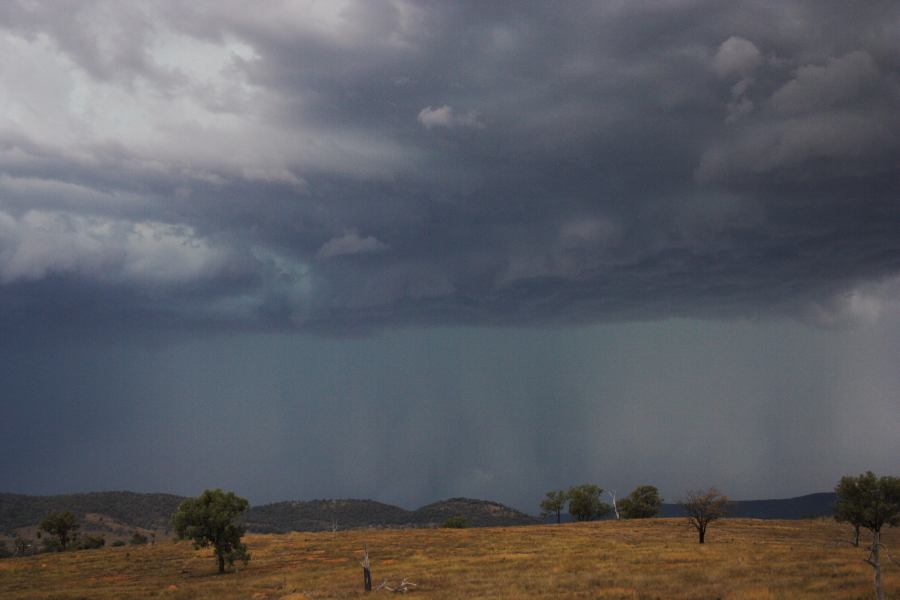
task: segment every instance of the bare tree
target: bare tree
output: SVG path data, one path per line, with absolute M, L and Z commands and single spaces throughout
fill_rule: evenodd
M 620 515 L 618 510 L 616 498 L 616 490 L 607 490 L 606 492 L 610 497 L 612 502 L 612 506 L 615 516 L 616 520 L 620 520 Z
M 727 508 L 728 500 L 726 496 L 720 493 L 713 487 L 705 491 L 699 490 L 689 491 L 679 505 L 687 515 L 690 526 L 698 531 L 700 544 L 705 544 L 706 530 L 711 522 L 725 516 Z
M 368 592 L 368 591 L 372 591 L 372 582 L 370 564 L 368 548 L 366 543 L 364 550 L 364 558 L 360 565 L 362 566 L 364 575 L 364 590 Z

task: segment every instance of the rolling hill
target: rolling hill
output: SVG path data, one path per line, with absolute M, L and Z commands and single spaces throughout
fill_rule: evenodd
M 252 533 L 282 533 L 292 531 L 323 531 L 365 528 L 438 527 L 449 518 L 459 516 L 471 527 L 526 525 L 540 523 L 537 518 L 496 502 L 463 498 L 450 498 L 411 511 L 400 507 L 371 500 L 342 499 L 278 502 L 252 507 L 242 519 Z M 0 493 L 0 536 L 13 537 L 19 532 L 33 533 L 35 527 L 45 515 L 51 512 L 68 510 L 81 517 L 84 532 L 102 533 L 123 536 L 130 530 L 154 531 L 164 535 L 168 534 L 170 517 L 184 497 L 170 494 L 149 494 L 121 491 L 49 496 L 36 496 Z M 834 493 L 817 493 L 787 499 L 736 501 L 731 504 L 730 516 L 763 519 L 797 519 L 830 516 L 835 499 Z M 663 504 L 662 517 L 677 517 L 683 514 L 677 504 Z

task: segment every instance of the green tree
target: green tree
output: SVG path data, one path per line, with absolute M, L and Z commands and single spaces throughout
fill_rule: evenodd
M 697 530 L 700 544 L 704 544 L 707 528 L 711 522 L 725 516 L 727 511 L 728 499 L 725 495 L 720 494 L 714 487 L 706 491 L 701 490 L 688 492 L 685 497 L 679 504 L 682 509 L 687 515 L 690 525 Z
M 641 485 L 636 488 L 625 498 L 619 502 L 619 508 L 623 517 L 627 519 L 650 518 L 657 516 L 659 514 L 663 500 L 660 496 L 657 487 L 650 485 Z
M 561 512 L 565 506 L 568 496 L 565 490 L 553 490 L 547 492 L 545 498 L 540 502 L 541 516 L 545 518 L 555 514 L 558 525 L 561 521 Z
M 574 486 L 568 490 L 567 495 L 569 506 L 569 513 L 576 521 L 587 521 L 604 516 L 612 509 L 609 505 L 601 501 L 602 488 L 591 484 L 582 484 L 584 485 Z
M 881 567 L 881 531 L 884 526 L 900 526 L 900 478 L 887 476 L 878 477 L 870 471 L 863 474 L 855 477 L 848 476 L 843 477 L 836 488 L 838 499 L 836 509 L 841 511 L 840 516 L 848 522 L 869 530 L 872 534 L 872 542 L 868 548 L 869 554 L 865 561 L 874 569 L 874 582 L 877 600 L 884 600 Z
M 250 556 L 241 540 L 246 528 L 234 523 L 234 519 L 249 508 L 248 500 L 236 496 L 233 492 L 224 492 L 220 489 L 205 490 L 201 497 L 185 499 L 172 517 L 172 526 L 179 539 L 191 539 L 196 548 L 213 546 L 217 560 L 219 573 L 224 573 L 226 561 L 230 566 L 237 560 L 242 560 L 245 564 L 250 560 Z
M 73 535 L 79 529 L 79 524 L 77 518 L 69 511 L 63 512 L 56 512 L 48 514 L 39 525 L 39 530 L 43 531 L 57 538 L 58 544 L 55 543 L 51 546 L 60 551 L 64 551 L 69 543 Z
M 837 499 L 834 508 L 834 517 L 837 522 L 850 524 L 854 529 L 854 546 L 859 547 L 860 532 L 862 525 L 862 515 L 864 507 L 864 499 L 861 495 L 861 490 L 858 484 L 859 478 L 852 476 L 843 476 L 835 488 Z

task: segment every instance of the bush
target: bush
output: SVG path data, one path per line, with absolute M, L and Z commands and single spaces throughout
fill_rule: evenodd
M 17 536 L 14 541 L 14 551 L 17 556 L 23 556 L 35 553 L 34 542 L 30 539 L 19 536 Z
M 94 536 L 86 535 L 80 539 L 76 549 L 83 550 L 96 549 L 104 547 L 106 542 L 104 537 L 100 536 Z
M 42 551 L 47 552 L 59 552 L 64 550 L 63 546 L 57 538 L 47 537 L 42 537 L 41 539 Z
M 146 535 L 144 535 L 139 532 L 134 532 L 128 542 L 132 545 L 144 545 L 148 543 L 149 539 Z
M 467 528 L 467 523 L 464 517 L 460 516 L 452 516 L 445 520 L 442 526 L 444 528 Z
M 126 545 L 126 542 L 122 540 L 116 540 L 110 545 L 113 547 L 122 547 Z

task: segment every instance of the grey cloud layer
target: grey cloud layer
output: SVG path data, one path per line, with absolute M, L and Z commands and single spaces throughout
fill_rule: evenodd
M 827 323 L 872 312 L 900 272 L 900 41 L 897 3 L 788 2 L 747 8 L 700 1 L 645 3 L 409 3 L 395 2 L 267 3 L 253 10 L 232 2 L 161 3 L 146 7 L 83 2 L 61 11 L 58 4 L 6 3 L 0 10 L 0 294 L 6 318 L 83 318 L 343 331 L 412 323 L 508 323 L 774 313 L 810 315 Z

